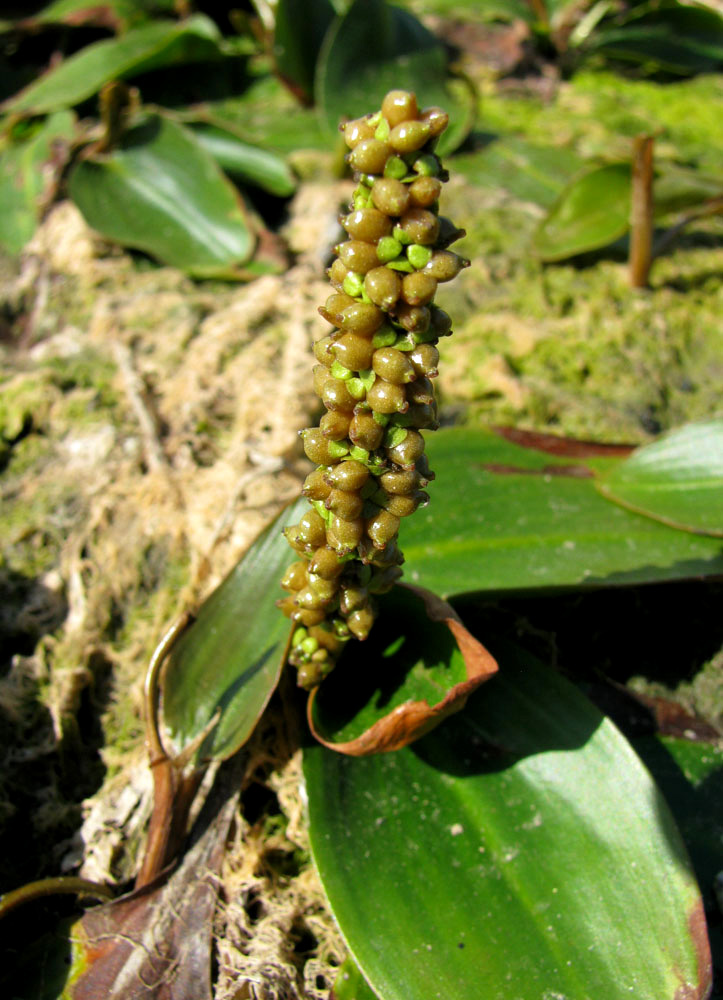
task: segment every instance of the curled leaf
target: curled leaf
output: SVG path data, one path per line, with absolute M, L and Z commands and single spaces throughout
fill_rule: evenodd
M 350 647 L 334 672 L 310 695 L 307 714 L 311 731 L 320 743 L 348 756 L 364 756 L 400 749 L 436 727 L 443 719 L 464 707 L 469 694 L 498 670 L 496 661 L 480 642 L 469 633 L 451 606 L 429 591 L 404 584 L 395 588 L 381 602 L 381 614 L 368 641 Z

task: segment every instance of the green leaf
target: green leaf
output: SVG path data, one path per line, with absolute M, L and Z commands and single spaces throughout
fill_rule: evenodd
M 516 445 L 489 431 L 455 428 L 428 435 L 427 453 L 438 478 L 430 485 L 431 504 L 402 521 L 399 540 L 406 557 L 405 581 L 421 585 L 444 597 L 474 591 L 501 591 L 578 586 L 594 586 L 650 582 L 722 574 L 723 565 L 719 541 L 681 532 L 612 505 L 597 493 L 590 469 L 602 470 L 616 466 L 620 459 L 566 457 Z M 566 446 L 564 439 L 554 439 L 564 453 Z
M 684 530 L 723 537 L 723 417 L 714 420 L 686 425 L 663 436 L 658 440 L 637 450 L 625 461 L 606 472 L 598 482 L 600 492 L 606 497 L 632 510 Z
M 302 497 L 291 507 L 284 510 L 257 539 L 243 558 L 200 608 L 195 622 L 180 638 L 169 656 L 162 684 L 162 716 L 176 755 L 200 738 L 220 710 L 218 720 L 196 751 L 194 759 L 199 762 L 207 758 L 226 759 L 246 742 L 278 683 L 291 625 L 273 602 L 284 594 L 278 583 L 285 569 L 293 560 L 293 553 L 280 530 L 308 509 L 308 501 Z
M 13 139 L 11 134 L 3 143 L 0 153 L 0 204 L 4 205 L 0 224 L 0 245 L 11 254 L 19 253 L 34 233 L 44 196 L 55 181 L 65 157 L 54 156 L 54 150 L 59 146 L 67 148 L 74 135 L 75 115 L 67 110 L 52 115 L 37 128 L 32 129 L 27 138 Z
M 118 147 L 109 153 L 80 161 L 69 175 L 69 193 L 89 224 L 105 236 L 123 245 L 142 250 L 162 261 L 198 276 L 234 277 L 239 265 L 250 257 L 254 248 L 254 238 L 248 227 L 238 192 L 220 170 L 211 156 L 198 144 L 189 130 L 161 115 L 151 115 L 125 133 Z
M 270 151 L 244 141 L 229 127 L 211 123 L 195 122 L 190 124 L 194 135 L 199 144 L 211 155 L 226 173 L 242 181 L 257 186 L 278 197 L 287 197 L 294 193 L 296 186 L 296 180 L 293 173 L 283 159 Z
M 711 201 L 723 198 L 723 176 L 715 176 L 693 169 L 662 163 L 656 167 L 656 176 L 654 180 L 654 203 L 656 215 L 663 215 L 701 206 Z
M 583 161 L 573 150 L 566 148 L 538 146 L 512 135 L 495 137 L 483 150 L 457 155 L 454 161 L 454 169 L 476 184 L 505 189 L 518 199 L 532 202 L 547 208 L 553 204 L 562 192 L 565 186 L 580 169 Z
M 592 36 L 590 50 L 611 58 L 645 64 L 650 69 L 661 70 L 682 75 L 705 72 L 715 72 L 723 66 L 723 19 L 718 12 L 688 3 L 679 3 L 674 0 L 655 0 L 646 4 L 639 4 L 616 25 L 602 28 Z
M 23 28 L 45 24 L 65 24 L 75 27 L 82 25 L 95 24 L 104 27 L 111 27 L 115 30 L 127 28 L 129 25 L 146 21 L 162 12 L 172 14 L 174 10 L 174 0 L 103 0 L 102 4 L 93 3 L 92 0 L 54 0 L 29 17 L 22 19 Z
M 332 992 L 329 1000 L 379 1000 L 365 980 L 358 967 L 351 957 L 348 957 L 339 968 Z
M 335 16 L 335 11 L 329 0 L 279 0 L 276 7 L 273 49 L 277 72 L 284 82 L 307 104 L 312 103 L 315 69 L 324 38 Z
M 449 715 L 461 709 L 472 691 L 496 672 L 497 664 L 487 651 L 465 628 L 451 607 L 428 592 L 404 586 L 394 588 L 379 600 L 379 615 L 369 638 L 363 643 L 349 643 L 337 667 L 309 697 L 308 720 L 312 732 L 319 741 L 339 752 L 357 756 L 394 750 L 410 743 L 433 728 Z
M 446 87 L 447 73 L 447 55 L 442 45 L 412 14 L 379 0 L 355 0 L 346 15 L 338 20 L 328 32 L 318 63 L 315 92 L 322 119 L 329 131 L 335 132 L 341 119 L 360 116 L 379 107 L 386 91 L 401 88 L 414 91 L 421 106 L 436 105 L 444 107 L 450 115 L 450 124 L 439 143 L 439 152 L 449 153 L 459 145 L 471 127 L 468 105 L 454 99 Z
M 578 177 L 565 189 L 537 230 L 533 240 L 533 250 L 545 261 L 557 261 L 607 246 L 628 232 L 629 226 L 631 191 L 631 170 L 629 164 L 615 163 L 592 169 Z
M 362 972 L 381 1000 L 450 1000 L 558 997 L 654 1000 L 705 997 L 710 986 L 709 952 L 700 897 L 680 835 L 649 775 L 618 730 L 569 683 L 512 646 L 501 651 L 502 672 L 471 699 L 467 709 L 409 749 L 354 761 L 317 746 L 303 751 L 312 852 L 334 915 Z
M 105 83 L 117 79 L 124 79 L 165 66 L 211 60 L 220 57 L 220 34 L 214 23 L 203 15 L 195 15 L 184 22 L 158 21 L 130 31 L 119 38 L 100 41 L 87 46 L 46 73 L 19 93 L 0 106 L 4 112 L 38 114 L 74 106 L 98 92 Z

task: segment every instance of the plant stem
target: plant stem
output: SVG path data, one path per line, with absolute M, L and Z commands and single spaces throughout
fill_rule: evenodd
M 654 137 L 641 134 L 635 137 L 633 145 L 632 176 L 631 229 L 629 263 L 630 279 L 633 288 L 648 288 L 652 254 L 652 242 L 654 209 L 653 200 L 653 159 Z
M 115 897 L 113 891 L 107 886 L 74 876 L 60 876 L 47 878 L 29 883 L 0 896 L 0 918 L 5 916 L 19 905 L 52 895 L 61 894 L 71 894 L 87 896 L 105 900 L 111 900 Z

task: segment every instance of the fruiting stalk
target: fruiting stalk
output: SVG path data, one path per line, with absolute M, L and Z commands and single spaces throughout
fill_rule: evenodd
M 286 538 L 298 556 L 281 581 L 289 595 L 277 603 L 296 624 L 288 661 L 298 668 L 298 684 L 306 689 L 316 686 L 330 671 L 348 639 L 366 640 L 376 615 L 375 596 L 387 592 L 402 575 L 403 556 L 396 541 L 401 520 L 429 501 L 425 488 L 434 477 L 425 458 L 423 431 L 438 428 L 433 382 L 438 372 L 438 339 L 451 333 L 451 318 L 433 303 L 438 283 L 453 279 L 469 262 L 446 248 L 465 233 L 438 213 L 438 199 L 448 175 L 434 151 L 437 139 L 447 126 L 448 115 L 438 107 L 419 110 L 414 93 L 391 91 L 383 100 L 381 110 L 341 126 L 357 182 L 349 212 L 341 220 L 349 238 L 335 247 L 336 259 L 327 272 L 333 291 L 319 312 L 332 326 L 331 332 L 315 343 L 314 389 L 327 409 L 318 426 L 301 432 L 307 457 L 316 465 L 301 489 L 312 505 L 297 525 L 285 529 Z

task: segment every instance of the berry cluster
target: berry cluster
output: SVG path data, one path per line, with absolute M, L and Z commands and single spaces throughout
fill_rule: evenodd
M 285 529 L 286 538 L 301 558 L 286 571 L 281 585 L 291 593 L 278 604 L 299 625 L 293 634 L 289 659 L 298 669 L 299 686 L 312 688 L 331 670 L 344 642 L 352 636 L 365 640 L 374 621 L 373 595 L 388 591 L 402 574 L 403 557 L 396 542 L 401 519 L 429 501 L 423 489 L 434 476 L 428 467 L 421 430 L 438 428 L 433 385 L 439 358 L 436 341 L 451 332 L 450 316 L 432 303 L 438 282 L 452 279 L 470 262 L 445 248 L 465 233 L 438 213 L 438 198 L 447 174 L 433 150 L 449 116 L 438 107 L 419 111 L 414 93 L 394 90 L 385 96 L 380 111 L 341 126 L 358 182 L 349 214 L 340 219 L 349 238 L 334 249 L 337 257 L 327 273 L 334 290 L 319 312 L 335 329 L 315 344 L 314 388 L 327 410 L 317 427 L 303 431 L 304 451 L 318 468 L 307 477 L 302 491 L 312 506 L 297 525 Z

